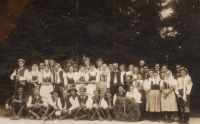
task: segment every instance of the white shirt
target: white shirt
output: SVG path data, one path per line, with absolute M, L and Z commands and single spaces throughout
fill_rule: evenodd
M 23 81 L 27 80 L 29 73 L 30 72 L 26 69 L 25 68 L 24 75 L 25 76 L 19 76 L 19 81 Z M 16 71 L 15 69 L 10 78 L 12 80 L 14 80 L 14 76 L 16 75 Z M 20 69 L 17 70 L 19 71 L 23 69 L 24 67 Z
M 138 90 L 139 89 L 134 88 L 134 91 L 132 92 L 128 92 L 126 93 L 126 97 L 133 98 L 134 98 L 137 103 L 142 103 L 141 98 L 142 97 Z
M 68 83 L 68 78 L 74 79 L 74 82 L 78 81 L 77 80 L 77 73 L 68 73 L 70 72 L 66 73 L 64 71 L 63 75 L 64 79 L 64 85 L 66 86 Z

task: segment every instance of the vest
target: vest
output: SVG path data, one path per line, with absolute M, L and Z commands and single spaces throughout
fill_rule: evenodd
M 54 96 L 51 97 L 53 102 L 56 103 L 57 108 L 58 106 L 58 99 L 59 99 L 58 97 L 56 101 L 53 97 Z
M 159 90 L 160 88 L 160 82 L 159 80 L 159 84 L 153 84 L 153 80 L 151 83 L 151 90 Z
M 100 96 L 97 100 L 94 96 L 93 98 L 92 96 L 93 102 L 94 105 L 95 103 L 99 105 L 100 105 L 100 103 L 102 99 Z
M 23 78 L 24 75 L 24 71 L 25 73 L 26 68 L 24 68 L 20 70 L 17 68 L 16 71 L 16 75 L 22 76 Z
M 88 99 L 88 96 L 85 96 L 84 99 L 81 99 L 81 94 L 80 96 L 79 94 L 78 99 L 79 104 L 84 103 L 85 105 Z
M 112 97 L 109 101 L 106 97 L 105 100 L 107 102 L 108 106 L 113 106 L 113 101 Z
M 116 72 L 113 71 L 111 72 L 111 76 L 110 83 L 113 84 L 114 84 L 115 73 L 116 73 L 117 83 L 117 84 L 121 84 L 120 75 L 121 75 L 120 71 Z
M 72 79 L 67 77 L 68 83 L 70 84 L 74 84 L 75 82 L 73 78 Z
M 39 96 L 37 100 L 33 95 L 32 98 L 31 104 L 40 103 L 40 104 L 43 103 L 42 98 L 39 94 Z
M 62 107 L 63 109 L 65 106 L 65 102 L 66 104 L 66 109 L 69 109 L 72 105 L 69 100 L 70 97 L 68 95 L 66 99 L 65 100 L 63 96 L 61 97 L 60 98 L 60 99 Z
M 57 82 L 58 84 L 61 83 L 61 86 L 64 86 L 64 82 L 63 71 L 60 71 L 58 75 L 60 79 L 61 82 Z M 53 71 L 53 80 L 54 84 L 56 81 L 55 76 L 56 78 L 55 74 L 55 71 Z
M 95 76 L 91 76 L 89 72 L 89 81 L 96 80 L 96 74 Z

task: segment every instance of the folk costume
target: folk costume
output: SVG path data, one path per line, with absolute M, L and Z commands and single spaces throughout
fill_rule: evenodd
M 178 97 L 178 114 L 180 122 L 182 122 L 182 118 L 183 120 L 184 118 L 183 123 L 187 123 L 189 122 L 190 104 L 190 95 L 192 88 L 193 84 L 191 80 L 191 77 L 189 76 L 186 68 L 182 67 L 181 70 L 181 71 L 185 71 L 186 72 L 186 76 L 181 76 L 183 77 L 178 78 L 178 86 L 176 92 L 176 93 Z
M 64 85 L 67 86 L 68 91 L 72 85 L 74 86 L 76 82 L 77 78 L 77 73 L 71 72 L 66 72 L 68 73 L 64 73 Z
M 165 79 L 160 81 L 161 91 L 162 91 L 161 98 L 161 111 L 164 112 L 165 115 L 167 115 L 167 120 L 168 118 L 167 122 L 171 122 L 172 112 L 178 111 L 177 110 L 177 103 L 176 99 L 175 92 L 174 92 L 177 86 L 177 81 L 171 76 L 169 77 L 165 77 Z
M 48 106 L 48 104 L 44 104 L 43 99 L 42 101 L 42 96 L 38 94 L 37 95 L 33 94 L 32 96 L 29 96 L 27 104 L 27 108 L 26 108 L 29 114 L 27 116 L 31 115 L 30 118 L 33 119 L 33 115 L 36 119 L 37 120 L 41 119 L 40 118 L 41 115 L 42 117 L 44 110 L 45 112 L 44 108 L 45 110 L 44 106 Z M 38 90 L 39 92 L 39 88 L 35 87 L 33 90 L 33 92 L 36 90 Z
M 80 90 L 78 89 L 82 86 L 86 86 L 89 80 L 89 74 L 88 73 L 79 71 L 79 73 L 77 73 L 77 76 L 76 89 Z M 78 92 L 79 94 L 79 91 Z
M 50 72 L 46 72 L 42 73 L 44 74 L 40 73 L 39 78 L 39 84 L 41 85 L 40 90 L 40 94 L 41 96 L 47 98 L 45 99 L 50 98 L 48 97 L 52 95 L 50 94 L 53 90 L 54 89 L 52 83 L 53 81 L 52 80 L 53 78 L 51 72 L 49 71 Z
M 53 70 L 52 73 L 52 77 L 53 87 L 55 88 L 59 88 L 64 87 L 64 70 L 63 72 L 60 68 L 58 71 Z
M 16 93 L 17 91 L 16 92 L 17 89 L 16 88 L 22 86 L 24 90 L 25 91 L 26 91 L 26 87 L 25 87 L 29 72 L 28 71 L 25 67 L 23 67 L 15 69 L 10 78 L 11 80 L 15 81 L 15 88 L 14 92 Z M 25 63 L 25 60 L 21 59 L 20 60 L 19 58 L 18 63 L 21 62 Z
M 117 88 L 120 84 L 121 86 L 121 78 L 120 80 L 121 75 L 120 71 L 116 70 L 113 70 L 112 73 L 111 71 L 109 76 L 111 76 L 109 78 L 110 82 L 108 83 L 107 88 L 109 88 L 112 95 L 115 96 L 113 95 L 117 93 Z
M 39 80 L 39 76 L 38 78 L 39 74 L 38 67 L 35 63 L 32 67 L 32 71 L 30 71 L 28 77 L 27 81 L 28 81 L 26 85 L 28 86 L 26 86 L 27 90 L 27 94 L 30 95 L 32 95 L 32 90 L 33 88 L 38 86 L 39 88 L 39 82 L 38 84 Z M 33 70 L 33 66 L 36 66 L 37 69 L 35 70 Z
M 95 70 L 91 71 L 91 68 L 88 73 L 89 77 L 89 81 L 87 85 L 87 94 L 91 96 L 91 97 L 94 96 L 94 92 L 93 94 L 94 91 L 97 87 L 96 78 L 97 80 L 97 72 L 95 68 L 93 69 Z
M 100 90 L 96 90 L 93 92 L 98 92 L 99 95 L 96 95 L 92 97 L 92 105 L 91 112 L 92 110 L 92 115 L 90 119 L 93 120 L 94 120 L 95 116 L 99 119 L 98 120 L 102 121 L 104 119 L 101 117 L 106 117 L 105 114 L 105 110 L 107 114 L 110 119 L 111 116 L 108 110 L 106 110 L 108 107 L 108 105 L 106 101 L 100 96 L 100 92 L 101 92 Z

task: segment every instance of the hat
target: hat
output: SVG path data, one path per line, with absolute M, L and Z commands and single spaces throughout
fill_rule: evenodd
M 71 90 L 75 90 L 77 93 L 77 89 L 73 86 L 71 86 L 68 91 L 69 94 L 71 91 Z
M 99 89 L 94 90 L 94 93 L 97 92 L 98 92 L 99 95 L 101 92 L 101 90 Z
M 79 91 L 83 91 L 86 92 L 87 90 L 87 89 L 85 86 L 81 86 L 79 89 Z
M 59 89 L 58 88 L 54 88 L 54 89 L 51 93 L 52 96 L 54 92 L 57 92 L 60 96 L 61 93 Z
M 35 90 L 39 90 L 39 87 L 36 87 L 32 89 L 33 93 Z
M 181 66 L 180 71 L 183 70 L 187 73 L 188 73 L 188 72 L 187 68 L 183 67 L 182 68 Z
M 98 58 L 100 59 L 97 59 L 96 63 L 99 61 L 103 63 L 103 62 L 102 58 Z
M 25 63 L 25 60 L 23 59 L 18 59 L 18 63 L 21 62 Z

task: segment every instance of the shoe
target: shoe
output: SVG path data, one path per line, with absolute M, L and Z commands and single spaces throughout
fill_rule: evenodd
M 100 119 L 98 120 L 103 121 L 103 118 L 101 117 L 98 118 Z
M 108 116 L 108 120 L 111 121 L 112 121 L 112 117 L 110 116 Z
M 160 122 L 160 119 L 157 119 L 157 122 Z
M 34 120 L 33 116 L 28 117 L 32 120 L 33 118 Z
M 40 120 L 40 117 L 38 116 L 37 115 L 36 120 Z
M 78 119 L 78 117 L 74 117 L 74 120 L 77 121 Z
M 172 121 L 171 120 L 168 120 L 164 123 L 172 123 Z
M 12 117 L 10 117 L 10 120 L 14 120 L 14 118 Z
M 67 116 L 63 116 L 59 117 L 60 120 L 64 120 L 66 117 Z

